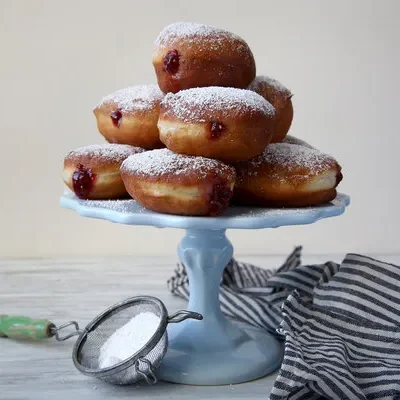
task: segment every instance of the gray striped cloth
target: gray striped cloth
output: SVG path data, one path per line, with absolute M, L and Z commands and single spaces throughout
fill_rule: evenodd
M 284 359 L 270 396 L 270 400 L 356 399 L 374 399 L 400 400 L 400 267 L 364 256 L 349 253 L 340 265 L 333 262 L 316 265 L 300 265 L 301 248 L 297 247 L 281 267 L 275 270 L 266 270 L 232 259 L 224 271 L 220 294 L 221 309 L 228 316 L 263 328 L 285 340 Z M 168 284 L 170 290 L 173 294 L 188 299 L 188 280 L 184 266 L 179 264 Z

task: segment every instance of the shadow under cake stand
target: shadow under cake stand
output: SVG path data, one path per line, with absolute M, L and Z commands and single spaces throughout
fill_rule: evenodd
M 178 256 L 186 267 L 189 279 L 190 297 L 188 309 L 203 314 L 204 320 L 198 321 L 189 319 L 179 324 L 168 324 L 168 351 L 156 375 L 161 379 L 177 383 L 201 385 L 218 385 L 240 383 L 256 379 L 271 373 L 279 367 L 283 356 L 283 344 L 265 330 L 228 319 L 221 312 L 219 301 L 219 288 L 223 271 L 233 256 L 233 247 L 225 235 L 226 229 L 256 229 L 313 223 L 320 219 L 342 215 L 351 198 L 344 194 L 340 194 L 331 202 L 317 207 L 282 209 L 243 207 L 230 207 L 220 217 L 190 217 L 162 214 L 147 210 L 133 200 L 110 200 L 100 201 L 80 200 L 73 193 L 67 192 L 60 199 L 60 206 L 77 211 L 81 216 L 103 219 L 122 224 L 186 229 L 186 233 L 178 246 Z

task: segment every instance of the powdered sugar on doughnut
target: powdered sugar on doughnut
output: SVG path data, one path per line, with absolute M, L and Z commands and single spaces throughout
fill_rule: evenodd
M 262 88 L 272 88 L 276 90 L 276 92 L 278 92 L 285 95 L 290 96 L 291 94 L 290 90 L 285 87 L 285 86 L 275 79 L 270 77 L 264 76 L 257 76 L 253 81 L 248 87 L 248 89 L 254 91 L 258 93 L 264 89 Z
M 159 88 L 158 85 L 136 85 L 121 89 L 104 97 L 98 106 L 99 108 L 106 103 L 113 103 L 120 109 L 124 111 L 129 111 L 138 110 L 138 111 L 150 109 L 158 104 L 164 96 L 164 95 Z
M 104 162 L 121 162 L 131 155 L 137 153 L 143 152 L 144 149 L 127 145 L 119 144 L 96 144 L 78 148 L 68 153 L 66 159 L 85 158 L 96 158 L 100 159 Z
M 155 47 L 169 47 L 177 41 L 182 40 L 196 47 L 197 51 L 201 51 L 203 48 L 217 50 L 225 44 L 227 40 L 237 42 L 237 50 L 242 51 L 244 53 L 250 51 L 244 40 L 235 34 L 225 30 L 202 24 L 196 23 L 178 22 L 166 26 L 160 33 L 155 42 Z
M 309 175 L 316 175 L 329 169 L 335 161 L 332 157 L 317 150 L 299 145 L 286 143 L 275 143 L 269 145 L 266 149 L 263 154 L 248 162 L 249 168 L 252 169 L 262 166 L 264 164 L 270 164 L 287 170 L 290 171 L 301 168 L 309 170 Z
M 310 149 L 314 149 L 315 148 L 305 141 L 296 137 L 289 135 L 287 135 L 282 141 L 282 143 L 286 143 L 299 145 L 310 148 Z
M 124 161 L 121 167 L 122 172 L 133 173 L 145 176 L 154 176 L 156 177 L 168 175 L 178 175 L 190 173 L 196 173 L 200 178 L 205 177 L 208 173 L 213 172 L 232 175 L 234 174 L 234 169 L 217 160 L 200 157 L 188 156 L 175 153 L 167 149 L 159 149 L 131 156 Z
M 256 93 L 249 90 L 214 86 L 215 87 L 206 87 L 183 90 L 175 94 L 169 93 L 165 96 L 161 103 L 165 116 L 170 116 L 186 122 L 204 122 L 209 120 L 208 115 L 213 112 L 220 111 L 226 112 L 227 114 L 234 113 L 234 115 L 238 115 L 250 113 L 262 113 L 272 117 L 275 113 L 274 107 L 261 96 Z

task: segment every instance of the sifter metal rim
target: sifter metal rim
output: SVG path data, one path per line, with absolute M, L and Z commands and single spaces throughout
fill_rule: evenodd
M 135 296 L 115 304 L 109 307 L 90 322 L 83 330 L 75 343 L 72 356 L 75 367 L 83 374 L 88 376 L 92 376 L 100 378 L 119 373 L 134 365 L 139 358 L 147 355 L 158 343 L 166 331 L 168 320 L 168 313 L 164 304 L 157 298 L 150 296 Z M 109 367 L 101 369 L 97 368 L 97 369 L 88 368 L 81 365 L 78 359 L 79 350 L 84 346 L 84 341 L 88 334 L 91 332 L 107 318 L 111 315 L 131 306 L 137 302 L 146 302 L 156 304 L 160 311 L 160 322 L 154 334 L 146 345 L 127 359 L 119 363 Z

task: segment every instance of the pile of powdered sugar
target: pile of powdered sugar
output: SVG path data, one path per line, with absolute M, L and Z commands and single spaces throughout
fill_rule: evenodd
M 177 94 L 169 93 L 165 96 L 161 103 L 163 110 L 165 116 L 170 116 L 186 122 L 204 122 L 209 120 L 210 113 L 217 112 L 227 113 L 227 116 L 234 114 L 238 115 L 257 112 L 270 116 L 275 115 L 275 110 L 273 106 L 260 95 L 250 90 L 224 87 L 218 87 L 213 86 L 209 87 L 195 88 L 180 91 Z
M 129 111 L 138 110 L 138 111 L 151 109 L 157 105 L 165 95 L 163 94 L 157 85 L 151 84 L 153 85 L 142 85 L 130 86 L 126 88 L 118 90 L 115 92 L 105 96 L 97 107 L 101 107 L 104 103 L 113 103 L 120 109 L 123 111 Z
M 144 312 L 135 316 L 127 323 L 117 330 L 115 332 L 112 336 L 110 336 L 100 349 L 99 360 L 99 368 L 106 368 L 117 364 L 127 359 L 132 356 L 146 345 L 155 333 L 160 323 L 160 319 L 156 314 L 149 312 Z
M 207 176 L 208 173 L 234 174 L 234 169 L 216 160 L 202 157 L 188 156 L 177 154 L 167 149 L 160 149 L 137 154 L 128 158 L 124 161 L 121 167 L 122 172 L 133 173 L 145 176 L 153 176 L 178 175 L 190 173 L 195 173 L 199 178 Z
M 111 144 L 107 143 L 105 144 L 96 144 L 78 148 L 68 153 L 65 159 L 71 159 L 84 157 L 93 158 L 99 158 L 103 162 L 121 162 L 125 159 L 131 155 L 145 151 L 141 148 L 128 145 L 118 144 Z
M 112 199 L 114 200 L 84 200 L 86 206 L 96 208 L 101 208 L 118 212 L 123 213 L 127 213 L 138 212 L 137 208 L 137 204 L 134 200 L 130 199 L 122 200 L 118 200 Z

